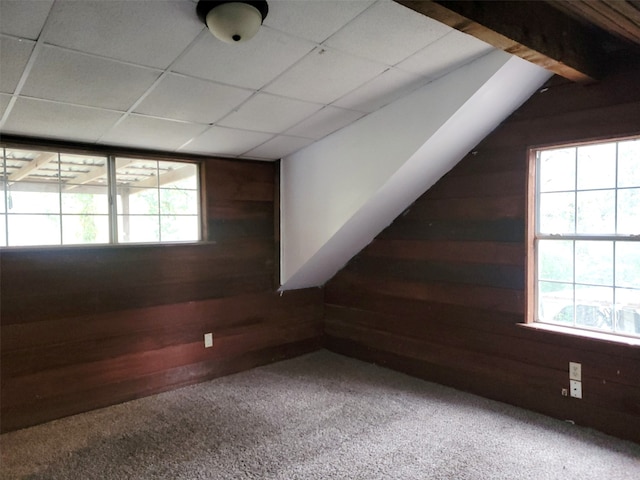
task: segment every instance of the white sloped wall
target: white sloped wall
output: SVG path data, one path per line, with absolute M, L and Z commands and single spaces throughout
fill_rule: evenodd
M 412 203 L 466 155 L 469 151 L 538 89 L 550 76 L 549 71 L 500 51 L 495 51 L 466 65 L 282 160 L 281 171 L 281 291 L 322 285 Z

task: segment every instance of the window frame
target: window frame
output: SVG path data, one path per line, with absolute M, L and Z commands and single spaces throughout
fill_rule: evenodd
M 190 155 L 181 155 L 152 151 L 144 151 L 126 148 L 91 145 L 86 146 L 64 142 L 53 141 L 49 142 L 19 137 L 14 139 L 5 137 L 0 143 L 0 154 L 4 157 L 4 149 L 27 150 L 56 153 L 58 155 L 76 155 L 97 156 L 106 158 L 107 174 L 107 181 L 109 237 L 108 242 L 98 243 L 63 243 L 62 237 L 60 243 L 51 244 L 13 245 L 0 246 L 0 251 L 24 249 L 90 248 L 108 248 L 132 246 L 153 246 L 197 244 L 206 242 L 208 237 L 206 217 L 205 177 L 205 160 L 202 156 Z M 197 197 L 197 210 L 198 240 L 170 240 L 134 242 L 118 242 L 118 233 L 117 188 L 115 178 L 117 158 L 124 158 L 160 162 L 172 162 L 196 165 Z M 55 214 L 62 217 L 62 212 Z M 1 221 L 5 221 L 3 213 Z
M 549 234 L 539 234 L 539 220 L 540 192 L 538 188 L 539 172 L 538 163 L 538 153 L 544 151 L 611 143 L 616 143 L 632 140 L 640 141 L 640 134 L 615 137 L 607 137 L 594 139 L 586 141 L 566 142 L 532 146 L 527 149 L 527 162 L 525 226 L 526 257 L 525 266 L 525 313 L 524 326 L 566 334 L 605 340 L 633 345 L 640 345 L 640 333 L 636 335 L 630 335 L 623 332 L 608 331 L 594 328 L 583 328 L 578 326 L 557 324 L 538 321 L 537 317 L 539 289 L 538 266 L 538 240 L 551 239 L 559 239 L 557 235 Z M 561 236 L 563 240 L 579 241 L 584 240 L 621 241 L 640 242 L 640 234 L 604 234 L 600 235 L 582 234 L 576 232 L 572 235 Z M 617 182 L 617 145 L 616 148 L 616 198 L 619 188 Z M 614 275 L 611 288 L 615 288 L 616 279 Z M 575 193 L 580 191 L 577 184 L 573 187 Z M 611 321 L 616 322 L 614 310 Z M 618 206 L 616 201 L 615 211 L 617 215 Z M 613 270 L 615 276 L 615 256 Z M 575 289 L 575 276 L 572 281 Z

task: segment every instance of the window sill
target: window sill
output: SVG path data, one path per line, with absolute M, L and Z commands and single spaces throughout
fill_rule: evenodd
M 579 337 L 604 341 L 619 344 L 633 346 L 640 346 L 640 338 L 634 338 L 600 332 L 588 331 L 548 324 L 533 322 L 529 323 L 519 323 L 518 326 L 529 329 L 538 330 Z

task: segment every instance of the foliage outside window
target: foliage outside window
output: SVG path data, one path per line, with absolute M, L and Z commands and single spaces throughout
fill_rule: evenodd
M 3 148 L 0 163 L 0 246 L 104 244 L 111 243 L 196 241 L 200 239 L 198 165 L 192 163 L 71 153 L 14 148 Z
M 536 202 L 534 250 L 536 254 L 536 294 L 535 321 L 544 323 L 629 336 L 640 337 L 640 138 L 536 151 Z

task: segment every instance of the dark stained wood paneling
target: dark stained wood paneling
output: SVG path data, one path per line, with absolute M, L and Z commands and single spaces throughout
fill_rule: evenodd
M 7 431 L 201 381 L 320 348 L 323 341 L 323 289 L 311 289 L 277 294 L 274 287 L 276 249 L 274 221 L 275 164 L 210 159 L 203 162 L 203 193 L 207 241 L 198 244 L 94 246 L 80 247 L 7 249 L 0 252 L 0 281 L 2 305 L 0 395 L 2 431 Z M 205 349 L 202 336 L 209 331 L 214 334 L 214 348 Z
M 640 347 L 614 342 L 552 332 L 524 326 L 526 245 L 525 240 L 527 153 L 530 146 L 640 133 L 640 68 L 591 87 L 550 80 L 545 91 L 536 94 L 408 209 L 325 286 L 325 330 L 327 346 L 337 352 L 386 365 L 417 376 L 592 427 L 625 438 L 640 442 Z M 562 389 L 568 387 L 568 361 L 582 362 L 583 400 L 561 396 Z

